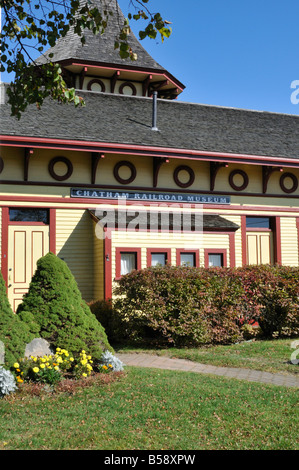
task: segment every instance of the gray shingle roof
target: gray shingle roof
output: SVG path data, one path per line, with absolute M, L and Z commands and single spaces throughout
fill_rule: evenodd
M 109 17 L 107 29 L 103 35 L 95 35 L 88 29 L 83 32 L 87 42 L 83 46 L 79 36 L 75 34 L 72 27 L 65 37 L 59 39 L 54 47 L 50 48 L 46 53 L 35 61 L 40 64 L 46 62 L 49 54 L 53 52 L 54 56 L 51 60 L 55 62 L 60 62 L 71 59 L 75 60 L 79 60 L 85 63 L 92 62 L 105 63 L 143 68 L 149 70 L 164 71 L 165 69 L 152 58 L 149 53 L 145 50 L 132 32 L 131 33 L 128 41 L 134 51 L 138 56 L 138 60 L 133 62 L 129 59 L 121 59 L 118 50 L 114 50 L 114 43 L 124 23 L 124 16 L 118 5 L 117 0 L 112 0 L 108 2 L 108 9 L 113 12 L 113 16 Z M 92 2 L 101 12 L 103 9 L 102 0 L 92 0 Z
M 176 149 L 186 149 L 191 152 L 196 151 L 241 154 L 285 158 L 299 160 L 299 116 L 219 107 L 168 100 L 158 100 L 158 109 L 157 124 L 159 131 L 152 131 L 152 100 L 148 98 L 80 91 L 78 92 L 86 101 L 86 108 L 76 108 L 72 105 L 62 105 L 51 100 L 45 103 L 39 111 L 35 106 L 30 106 L 19 121 L 10 116 L 10 110 L 7 104 L 1 106 L 1 135 L 36 137 L 100 143 L 137 145 Z
M 138 217 L 138 220 L 142 226 L 141 228 L 155 228 L 159 229 L 164 228 L 181 230 L 184 226 L 184 219 L 186 229 L 186 219 L 189 221 L 186 217 L 186 212 L 184 212 L 184 216 L 178 213 L 174 214 L 171 212 L 167 213 L 165 218 L 165 212 L 163 212 L 163 217 L 161 212 L 138 212 L 128 215 L 127 211 L 120 218 L 119 215 L 119 211 L 117 211 L 115 215 L 115 228 L 128 228 L 129 224 Z M 241 227 L 236 224 L 218 215 L 208 215 L 204 214 L 202 218 L 198 219 L 198 215 L 190 214 L 190 227 L 191 231 L 198 231 L 214 229 L 234 231 Z M 100 220 L 106 217 L 105 213 L 101 216 L 97 216 L 96 211 L 90 210 L 89 211 L 92 217 L 96 220 Z

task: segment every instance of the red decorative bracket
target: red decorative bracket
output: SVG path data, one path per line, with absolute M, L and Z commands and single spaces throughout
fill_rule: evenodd
M 116 82 L 118 78 L 120 75 L 120 71 L 117 70 L 113 75 L 111 78 L 110 82 L 111 86 L 111 93 L 114 93 Z
M 25 148 L 24 157 L 24 181 L 28 181 L 29 165 L 30 158 L 33 153 L 33 149 L 29 148 Z
M 264 166 L 262 168 L 263 187 L 263 193 L 265 194 L 267 191 L 268 182 L 273 172 L 278 171 L 282 172 L 284 170 L 280 167 Z
M 165 163 L 169 163 L 169 159 L 160 157 L 153 157 L 153 187 L 157 187 L 158 180 L 158 176 L 161 166 Z
M 105 156 L 106 155 L 95 152 L 94 151 L 91 155 L 91 184 L 95 184 L 96 178 L 96 173 L 99 161 L 105 158 Z
M 143 96 L 146 96 L 146 94 L 148 90 L 150 83 L 152 79 L 152 75 L 148 75 L 146 79 L 142 82 Z
M 225 167 L 226 167 L 227 169 L 228 165 L 227 163 L 211 162 L 210 163 L 210 191 L 214 191 L 216 177 L 220 168 Z

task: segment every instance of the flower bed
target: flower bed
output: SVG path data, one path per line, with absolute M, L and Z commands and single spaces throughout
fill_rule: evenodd
M 31 356 L 27 358 L 23 358 L 13 364 L 10 371 L 1 366 L 0 370 L 0 397 L 17 391 L 23 384 L 38 385 L 43 385 L 47 386 L 49 390 L 54 391 L 57 385 L 70 380 L 79 382 L 97 374 L 109 374 L 113 372 L 122 372 L 124 364 L 109 352 L 103 353 L 103 360 L 99 361 L 94 361 L 91 356 L 83 349 L 76 358 L 65 349 L 57 348 L 55 354 L 51 355 L 37 356 Z M 107 359 L 111 359 L 110 363 Z

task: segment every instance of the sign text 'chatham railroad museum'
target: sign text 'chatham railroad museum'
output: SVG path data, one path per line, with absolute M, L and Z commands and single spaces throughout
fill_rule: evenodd
M 132 201 L 155 202 L 185 203 L 210 204 L 230 204 L 230 197 L 222 196 L 187 194 L 165 193 L 132 192 L 114 191 L 109 191 L 90 189 L 81 189 L 71 188 L 70 195 L 73 198 L 78 198 L 101 199 L 112 200 L 123 199 Z

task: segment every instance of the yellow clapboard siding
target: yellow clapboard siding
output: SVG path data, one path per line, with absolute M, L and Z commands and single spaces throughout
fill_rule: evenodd
M 66 262 L 77 282 L 83 298 L 88 301 L 93 299 L 93 286 L 94 264 L 93 254 L 94 238 L 94 227 L 90 216 L 88 212 L 84 210 L 70 209 L 58 209 L 56 212 L 56 254 Z
M 296 218 L 292 217 L 281 217 L 281 248 L 282 264 L 292 266 L 298 266 L 298 232 L 296 222 Z
M 241 266 L 242 266 L 242 242 L 241 221 L 241 216 L 238 215 L 236 216 L 228 214 L 225 214 L 225 218 L 230 221 L 236 224 L 240 227 L 235 233 L 235 263 L 236 267 Z
M 94 267 L 94 279 L 93 292 L 93 296 L 95 300 L 104 299 L 104 248 L 103 229 L 98 225 L 94 224 Z M 96 234 L 96 230 L 102 232 Z

